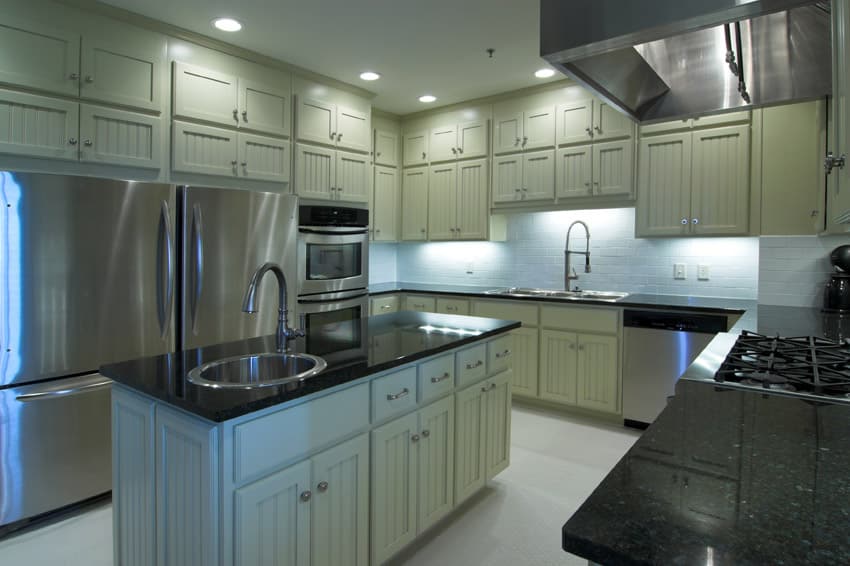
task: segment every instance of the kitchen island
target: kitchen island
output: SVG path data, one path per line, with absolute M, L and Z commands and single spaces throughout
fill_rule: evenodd
M 712 378 L 736 340 L 738 331 L 748 329 L 769 335 L 798 336 L 811 335 L 841 340 L 847 336 L 847 322 L 808 308 L 761 306 L 750 310 L 729 333 L 719 333 L 680 379 L 669 405 L 562 528 L 562 549 L 599 564 L 833 564 L 850 562 L 850 474 L 850 405 L 760 392 L 714 382 Z
M 511 332 L 519 322 L 425 313 L 403 312 L 361 319 L 343 340 L 335 326 L 319 327 L 291 344 L 293 351 L 323 356 L 329 368 L 299 386 L 230 391 L 200 387 L 187 380 L 187 371 L 208 361 L 275 350 L 273 336 L 247 340 L 104 366 L 100 372 L 113 379 L 113 482 L 115 562 L 122 565 L 177 564 L 377 564 L 385 561 L 446 516 L 509 464 L 510 422 Z

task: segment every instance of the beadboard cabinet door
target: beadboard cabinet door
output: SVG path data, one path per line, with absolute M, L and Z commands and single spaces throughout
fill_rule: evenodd
M 576 374 L 577 362 L 577 347 L 578 337 L 576 333 L 544 329 L 540 333 L 540 368 L 539 394 L 540 398 L 561 403 L 576 404 L 577 378 Z
M 240 132 L 237 137 L 239 150 L 239 176 L 259 180 L 289 183 L 290 179 L 290 145 L 288 141 L 270 137 L 247 134 Z
M 457 179 L 456 183 L 457 197 L 456 211 L 457 219 L 455 234 L 457 238 L 466 239 L 486 239 L 488 235 L 488 228 L 487 224 L 489 212 L 488 207 L 488 164 L 486 158 L 472 161 L 457 163 Z
M 398 170 L 392 167 L 376 165 L 375 170 L 374 195 L 372 211 L 373 241 L 398 241 L 399 183 L 399 175 Z
M 610 196 L 627 196 L 633 194 L 633 161 L 634 143 L 631 139 L 593 144 L 593 191 L 595 195 Z
M 493 158 L 493 202 L 498 203 L 513 202 L 522 200 L 523 196 L 522 186 L 523 178 L 523 154 L 509 154 L 511 155 L 497 156 Z
M 486 481 L 486 446 L 483 440 L 487 406 L 485 394 L 488 387 L 483 382 L 471 386 L 455 394 L 456 409 L 455 480 L 455 505 L 458 505 L 484 486 Z
M 577 341 L 578 348 L 577 365 L 577 405 L 589 409 L 612 413 L 618 413 L 619 407 L 618 366 L 617 362 L 618 354 L 618 339 L 614 336 L 604 336 L 580 334 Z
M 592 145 L 579 145 L 562 148 L 557 151 L 556 166 L 556 195 L 558 199 L 565 199 L 593 196 L 593 157 L 594 150 Z
M 423 241 L 427 239 L 429 191 L 429 184 L 428 180 L 429 172 L 427 166 L 413 169 L 404 169 L 402 175 L 402 194 L 401 239 L 405 241 Z
M 225 129 L 173 121 L 172 164 L 172 170 L 179 172 L 235 177 L 238 172 L 237 165 L 238 145 L 237 132 Z
M 374 429 L 371 433 L 372 445 L 372 563 L 381 564 L 396 552 L 413 540 L 417 533 L 417 443 L 420 438 L 417 432 L 418 418 L 415 412 Z
M 374 150 L 375 164 L 378 165 L 397 167 L 399 163 L 398 148 L 398 136 L 395 132 L 391 132 L 377 129 L 375 132 Z
M 512 331 L 513 342 L 512 349 L 513 374 L 512 379 L 512 394 L 528 397 L 536 397 L 538 393 L 538 328 L 522 328 Z
M 175 61 L 173 81 L 174 102 L 173 117 L 181 117 L 235 127 L 239 124 L 238 103 L 238 81 L 237 77 L 210 69 Z
M 142 39 L 126 34 L 108 32 L 97 35 L 87 35 L 82 38 L 80 95 L 83 98 L 132 107 L 150 111 L 160 111 L 162 107 L 162 82 L 165 65 L 165 39 L 154 38 Z
M 691 186 L 692 136 L 691 132 L 685 132 L 647 137 L 641 139 L 639 148 L 638 189 L 636 212 L 636 232 L 639 237 L 664 236 L 683 236 L 689 233 L 689 218 L 691 207 Z
M 312 458 L 312 485 L 313 500 L 311 537 L 312 551 L 312 566 L 336 566 L 344 563 L 353 566 L 368 566 L 369 550 L 369 434 L 363 434 L 328 450 Z
M 370 176 L 370 160 L 368 155 L 337 151 L 336 155 L 335 182 L 334 186 L 337 199 L 352 202 L 361 202 L 365 203 L 369 201 Z
M 549 150 L 523 153 L 522 193 L 524 201 L 547 200 L 552 200 L 554 196 L 555 174 L 555 150 Z
M 431 166 L 429 174 L 428 207 L 428 235 L 431 240 L 454 240 L 457 227 L 457 173 L 458 165 L 453 163 L 443 165 Z M 486 207 L 483 211 L 486 215 Z
M 442 400 L 434 403 L 419 411 L 419 429 L 420 433 L 418 460 L 418 534 L 423 532 L 450 512 L 454 503 L 454 442 L 455 438 L 454 417 L 454 397 L 450 395 Z
M 86 104 L 81 104 L 80 109 L 80 161 L 156 169 L 162 166 L 161 118 L 149 115 Z
M 295 148 L 296 170 L 295 193 L 303 198 L 332 199 L 335 192 L 336 170 L 337 159 L 335 150 L 296 143 Z
M 485 474 L 487 479 L 491 479 L 509 466 L 510 461 L 511 415 L 511 381 L 512 371 L 508 370 L 501 373 L 488 380 L 488 390 L 486 394 L 486 413 L 484 442 L 485 446 Z
M 72 96 L 77 96 L 79 92 L 80 35 L 59 27 L 48 26 L 4 13 L 0 26 L 0 83 Z
M 369 152 L 371 149 L 371 134 L 369 114 L 342 106 L 336 106 L 336 143 L 337 147 L 360 152 Z
M 79 103 L 50 97 L 0 90 L 0 153 L 70 160 L 77 160 L 79 153 Z
M 240 78 L 238 82 L 238 92 L 240 113 L 239 118 L 239 127 L 269 134 L 286 137 L 290 136 L 290 102 L 288 94 L 280 92 L 276 89 L 258 82 Z
M 406 167 L 410 166 L 423 165 L 428 163 L 428 144 L 429 132 L 427 131 L 412 132 L 404 135 L 403 142 L 403 166 Z
M 310 566 L 311 535 L 310 530 L 311 518 L 310 497 L 306 495 L 310 489 L 310 461 L 305 461 L 236 490 L 234 496 L 234 514 L 235 518 L 234 549 L 236 566 Z

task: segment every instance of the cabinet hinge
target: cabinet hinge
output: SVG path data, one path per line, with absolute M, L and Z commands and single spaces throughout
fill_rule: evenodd
M 846 155 L 843 153 L 840 157 L 836 157 L 830 150 L 827 154 L 824 160 L 824 168 L 826 175 L 830 174 L 835 167 L 842 169 L 844 168 L 846 161 Z

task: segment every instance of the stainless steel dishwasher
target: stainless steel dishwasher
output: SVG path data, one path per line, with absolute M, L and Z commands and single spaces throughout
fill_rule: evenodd
M 652 423 L 665 406 L 669 396 L 673 395 L 677 380 L 717 333 L 727 331 L 727 316 L 719 315 L 643 310 L 624 310 L 623 414 L 625 426 L 644 428 Z

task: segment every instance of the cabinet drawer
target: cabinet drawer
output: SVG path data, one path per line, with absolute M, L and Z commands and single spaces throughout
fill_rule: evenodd
M 618 311 L 601 308 L 561 307 L 542 307 L 541 312 L 541 327 L 576 330 L 589 332 L 608 333 L 613 334 L 617 332 L 619 319 Z
M 513 335 L 506 335 L 491 341 L 487 344 L 487 361 L 490 374 L 503 371 L 509 368 L 511 363 L 513 340 Z
M 378 297 L 371 299 L 371 314 L 374 315 L 397 312 L 399 309 L 399 296 L 387 296 L 385 297 Z
M 468 315 L 470 311 L 468 300 L 443 298 L 438 298 L 436 301 L 436 312 L 445 314 L 462 315 Z
M 456 353 L 456 371 L 458 386 L 467 385 L 485 377 L 487 373 L 486 362 L 486 343 Z
M 239 484 L 266 474 L 335 441 L 357 430 L 367 428 L 369 424 L 369 384 L 363 384 L 287 409 L 235 425 L 233 429 L 234 459 L 234 483 Z
M 538 326 L 539 322 L 538 313 L 538 306 L 535 304 L 523 304 L 501 300 L 499 301 L 475 301 L 472 315 L 483 317 L 507 320 L 517 320 L 521 322 L 523 326 Z
M 373 422 L 381 421 L 389 417 L 416 408 L 416 368 L 410 368 L 386 375 L 372 381 L 372 418 Z
M 404 300 L 404 310 L 426 312 L 435 312 L 436 305 L 435 304 L 435 299 L 431 297 L 419 295 L 407 295 Z
M 452 391 L 454 387 L 454 355 L 450 354 L 427 362 L 420 365 L 418 371 L 419 375 L 420 401 L 423 403 L 441 396 Z

